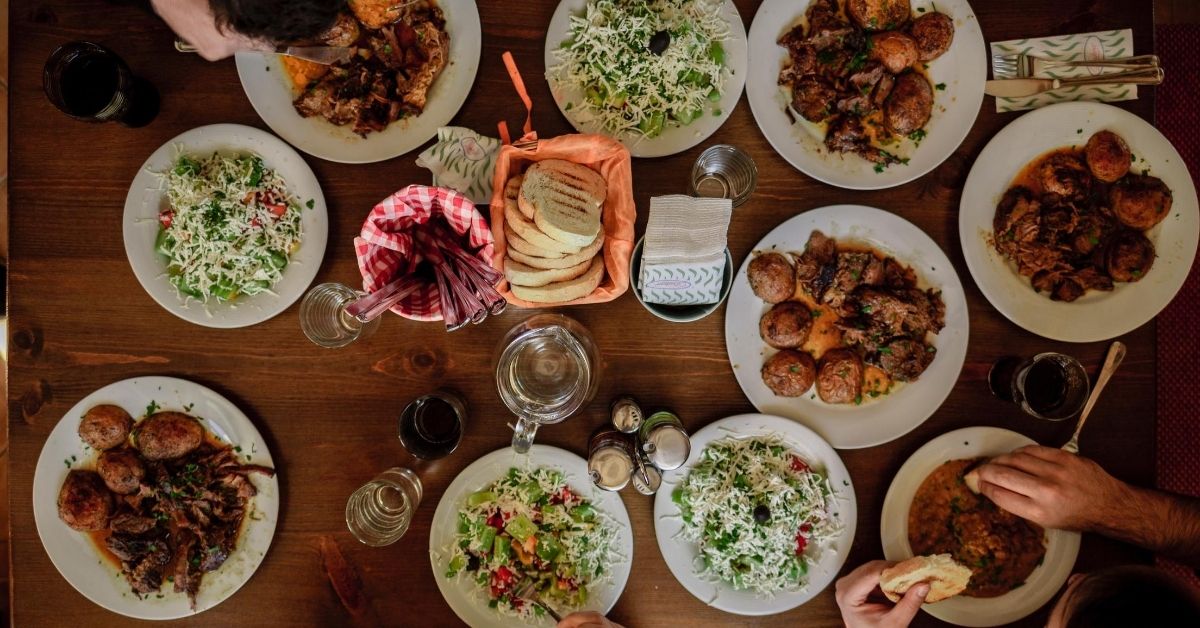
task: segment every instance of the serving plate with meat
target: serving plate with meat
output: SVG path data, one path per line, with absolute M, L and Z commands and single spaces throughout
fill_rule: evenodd
M 397 3 L 386 0 L 363 0 L 351 3 L 349 11 L 312 45 L 349 46 L 355 51 L 349 62 L 326 66 L 279 55 L 238 53 L 236 62 L 242 86 L 256 111 L 275 132 L 303 151 L 328 160 L 347 163 L 365 163 L 389 159 L 419 147 L 455 116 L 473 85 L 480 54 L 480 24 L 476 3 L 470 0 L 425 0 Z
M 757 123 L 776 151 L 800 171 L 827 183 L 850 189 L 876 189 L 897 186 L 929 172 L 953 153 L 972 127 L 981 103 L 986 72 L 986 51 L 979 26 L 967 0 L 808 0 L 800 3 L 783 0 L 766 0 L 759 9 L 749 33 L 751 65 L 745 89 Z
M 1062 103 L 1027 113 L 1003 129 L 983 150 L 968 176 L 960 204 L 959 229 L 965 260 L 981 291 L 999 311 L 1019 326 L 1050 339 L 1078 342 L 1100 341 L 1118 336 L 1143 325 L 1171 301 L 1190 271 L 1200 237 L 1200 216 L 1194 184 L 1179 154 L 1151 124 L 1117 107 L 1099 103 Z
M 113 612 L 141 619 L 174 619 L 207 610 L 231 596 L 253 575 L 270 546 L 278 516 L 279 488 L 268 447 L 249 419 L 230 402 L 212 390 L 185 380 L 165 377 L 144 377 L 112 383 L 83 398 L 59 421 L 43 447 L 34 476 L 34 513 L 39 536 L 53 563 L 66 580 L 88 599 Z
M 759 411 L 804 422 L 837 448 L 871 447 L 901 436 L 933 414 L 954 386 L 965 357 L 969 328 L 965 299 L 957 274 L 939 247 L 916 226 L 882 209 L 841 204 L 805 212 L 779 225 L 757 244 L 733 281 L 726 318 L 726 344 L 733 370 L 745 394 Z
M 979 461 L 1035 442 L 1029 438 L 1008 430 L 991 427 L 969 427 L 942 434 L 916 451 L 903 465 L 890 485 L 881 513 L 881 536 L 885 557 L 896 562 L 917 555 L 948 553 L 973 572 L 964 594 L 921 608 L 943 621 L 962 626 L 994 626 L 1014 622 L 1038 610 L 1057 593 L 1073 569 L 1080 545 L 1080 533 L 1044 529 L 998 508 L 984 497 L 970 492 L 960 478 Z

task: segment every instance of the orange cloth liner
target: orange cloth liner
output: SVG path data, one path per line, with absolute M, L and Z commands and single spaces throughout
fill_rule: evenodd
M 538 140 L 527 117 L 524 129 L 526 135 L 514 145 L 508 144 L 501 147 L 496 163 L 493 178 L 493 194 L 490 207 L 492 232 L 495 240 L 493 266 L 502 272 L 507 244 L 504 229 L 504 187 L 509 178 L 523 172 L 533 162 L 549 159 L 562 159 L 587 166 L 595 170 L 606 179 L 608 187 L 602 210 L 602 228 L 605 241 L 602 251 L 606 273 L 600 285 L 588 296 L 565 303 L 535 303 L 521 300 L 512 293 L 505 279 L 496 287 L 512 305 L 524 308 L 540 308 L 608 302 L 622 295 L 629 287 L 629 265 L 634 243 L 634 227 L 637 213 L 632 190 L 631 155 L 619 141 L 601 135 L 585 134 L 571 134 L 549 139 Z M 532 104 L 510 54 L 506 52 L 503 57 L 515 87 L 529 110 Z M 507 136 L 506 125 L 501 124 L 501 136 Z

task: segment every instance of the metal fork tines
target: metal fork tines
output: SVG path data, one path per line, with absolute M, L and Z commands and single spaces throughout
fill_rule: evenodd
M 514 593 L 515 597 L 522 599 L 529 603 L 539 607 L 546 611 L 555 622 L 561 622 L 562 618 L 560 615 L 540 600 L 534 581 L 530 579 L 526 579 L 516 589 Z
M 992 59 L 993 72 L 996 78 L 1007 77 L 1023 78 L 1046 77 L 1046 71 L 1078 67 L 1111 68 L 1117 70 L 1127 70 L 1158 67 L 1160 61 L 1156 55 L 1145 55 L 1130 57 L 1095 60 L 1061 60 L 1049 59 L 1030 54 L 1022 53 L 1013 55 L 995 55 Z

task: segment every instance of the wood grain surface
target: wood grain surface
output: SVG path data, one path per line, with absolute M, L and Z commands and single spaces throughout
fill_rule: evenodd
M 58 626 L 67 618 L 93 627 L 137 623 L 90 604 L 56 572 L 40 543 L 32 517 L 32 500 L 54 500 L 54 495 L 31 495 L 34 466 L 45 438 L 70 406 L 101 385 L 137 375 L 173 375 L 219 390 L 250 416 L 268 441 L 280 472 L 283 505 L 274 544 L 256 575 L 231 599 L 202 615 L 179 622 L 188 625 L 341 625 L 349 621 L 321 569 L 317 538 L 331 533 L 360 573 L 377 618 L 387 625 L 458 625 L 458 621 L 437 591 L 426 550 L 430 520 L 443 489 L 471 460 L 508 444 L 510 419 L 493 386 L 490 362 L 495 342 L 529 313 L 513 309 L 483 325 L 447 335 L 440 324 L 415 324 L 389 315 L 374 338 L 341 350 L 320 350 L 301 335 L 295 306 L 274 319 L 246 330 L 214 330 L 188 324 L 157 306 L 139 286 L 126 259 L 121 236 L 122 207 L 129 183 L 147 155 L 173 136 L 195 126 L 226 121 L 266 128 L 242 93 L 232 60 L 213 64 L 172 50 L 173 35 L 160 21 L 132 6 L 94 0 L 12 0 L 11 107 L 12 288 L 9 408 L 11 428 L 12 618 L 16 626 Z M 1059 350 L 1079 357 L 1095 375 L 1106 345 L 1049 342 L 1013 325 L 987 303 L 967 273 L 956 232 L 959 197 L 968 170 L 986 142 L 1018 114 L 997 115 L 989 97 L 963 146 L 935 171 L 905 186 L 876 192 L 844 191 L 815 181 L 794 170 L 769 147 L 743 99 L 724 127 L 702 145 L 673 157 L 634 160 L 634 185 L 641 233 L 650 196 L 685 192 L 692 161 L 707 144 L 731 142 L 751 154 L 759 168 L 758 191 L 734 216 L 728 242 L 738 263 L 767 231 L 792 215 L 829 204 L 851 202 L 885 208 L 917 224 L 945 249 L 967 289 L 972 341 L 957 388 L 937 413 L 913 432 L 884 446 L 841 452 L 857 486 L 859 528 L 846 569 L 881 556 L 879 518 L 884 494 L 896 470 L 921 444 L 946 431 L 970 425 L 1007 426 L 1052 446 L 1066 441 L 1073 426 L 1035 421 L 989 395 L 985 378 L 991 362 L 1004 355 Z M 608 366 L 595 403 L 583 414 L 541 431 L 538 440 L 584 454 L 587 434 L 607 419 L 607 402 L 619 394 L 634 394 L 649 408 L 671 408 L 693 431 L 723 416 L 753 411 L 731 374 L 723 339 L 724 310 L 693 324 L 670 324 L 648 314 L 629 293 L 613 303 L 565 310 L 593 331 Z M 544 138 L 571 130 L 554 106 L 542 73 L 543 37 L 556 2 L 480 0 L 484 49 L 474 90 L 453 122 L 491 134 L 502 118 L 518 133 L 525 112 L 510 85 L 499 55 L 513 51 L 535 103 L 534 126 Z M 152 124 L 140 129 L 75 122 L 58 113 L 42 94 L 42 64 L 57 44 L 85 38 L 109 46 L 162 91 L 162 112 Z M 802 607 L 778 616 L 749 620 L 709 608 L 686 592 L 668 572 L 655 542 L 650 498 L 623 492 L 636 542 L 632 577 L 611 617 L 629 626 L 839 626 L 832 587 Z M 1088 423 L 1081 449 L 1119 477 L 1145 486 L 1154 477 L 1155 326 L 1151 323 L 1123 337 L 1130 354 Z M 358 282 L 351 241 L 372 204 L 409 183 L 428 183 L 428 173 L 413 164 L 416 152 L 384 163 L 353 166 L 308 159 L 325 191 L 330 213 L 329 247 L 316 281 Z M 1131 27 L 1140 53 L 1153 51 L 1151 3 L 1132 0 L 978 1 L 974 6 L 987 40 Z M 343 510 L 348 494 L 382 469 L 409 464 L 422 476 L 426 497 L 407 536 L 391 547 L 374 549 L 359 545 L 345 530 Z M 408 400 L 442 385 L 462 390 L 471 405 L 465 441 L 453 456 L 433 464 L 416 464 L 396 440 L 398 411 Z M 1149 560 L 1147 553 L 1102 538 L 1086 536 L 1077 570 Z M 1140 99 L 1120 106 L 1151 120 L 1155 90 L 1142 87 Z M 747 28 L 759 3 L 737 0 Z M 1043 626 L 1047 608 L 1018 625 Z M 915 626 L 939 624 L 923 614 Z

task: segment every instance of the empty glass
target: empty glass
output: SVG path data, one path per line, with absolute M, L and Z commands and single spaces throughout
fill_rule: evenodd
M 692 196 L 724 198 L 731 199 L 733 207 L 739 206 L 747 200 L 755 188 L 757 179 L 757 167 L 749 156 L 735 147 L 727 144 L 721 144 L 707 148 L 697 159 L 692 169 L 691 192 Z
M 1059 353 L 1048 352 L 1036 355 L 1032 358 L 1008 357 L 1002 358 L 993 365 L 989 373 L 989 385 L 994 395 L 1001 399 L 1016 403 L 1028 414 L 1037 418 L 1055 421 L 1068 419 L 1080 413 L 1091 389 L 1085 368 L 1073 357 Z
M 359 339 L 368 337 L 379 327 L 380 319 L 376 318 L 365 323 L 345 311 L 348 306 L 367 294 L 338 283 L 325 283 L 314 287 L 303 298 L 300 309 L 300 320 L 302 329 L 307 337 L 317 345 L 328 348 L 336 348 L 345 346 Z
M 407 468 L 395 467 L 382 473 L 353 493 L 347 503 L 345 517 L 350 532 L 362 543 L 374 547 L 390 545 L 403 536 L 409 527 L 413 516 L 422 499 L 422 485 L 416 474 Z

